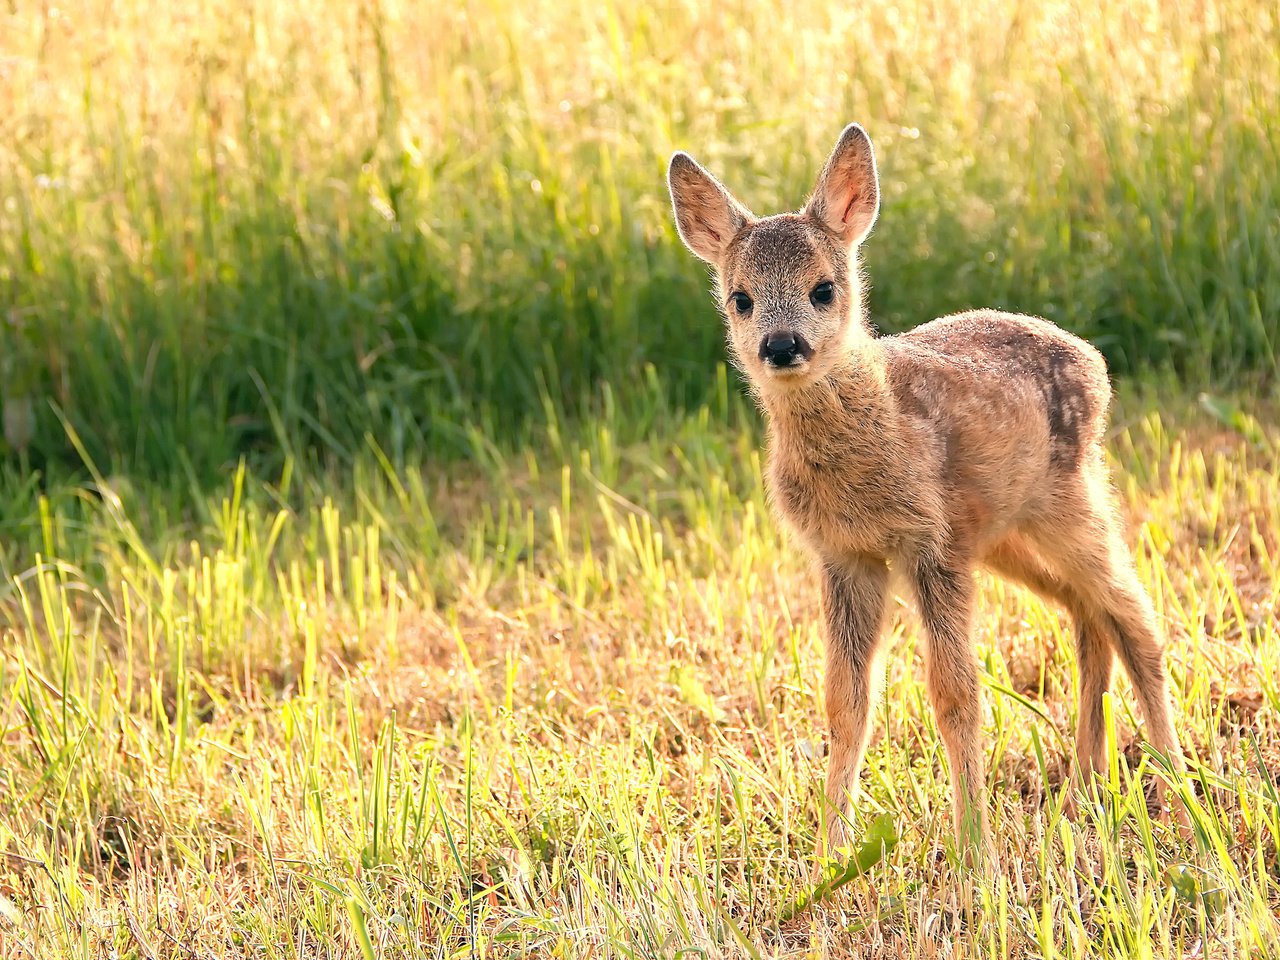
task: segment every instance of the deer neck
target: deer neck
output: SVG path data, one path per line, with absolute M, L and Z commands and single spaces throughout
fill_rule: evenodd
M 888 381 L 882 347 L 875 339 L 868 339 L 843 355 L 822 377 L 800 388 L 762 391 L 760 396 L 773 445 L 801 450 L 811 456 L 855 438 L 873 441 L 879 438 L 890 439 L 898 411 Z

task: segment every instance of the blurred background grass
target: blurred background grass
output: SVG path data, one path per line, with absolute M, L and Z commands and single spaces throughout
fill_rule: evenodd
M 296 5 L 264 0 L 0 5 L 0 365 L 9 463 L 74 471 L 87 454 L 103 471 L 205 484 L 225 476 L 241 456 L 268 473 L 286 463 L 341 464 L 373 440 L 396 466 L 474 452 L 476 435 L 518 441 L 526 429 L 602 403 L 650 403 L 650 389 L 633 389 L 648 364 L 672 404 L 695 406 L 714 390 L 723 352 L 702 269 L 679 247 L 668 221 L 663 165 L 672 148 L 690 148 L 760 213 L 798 207 L 831 140 L 847 120 L 864 122 L 877 142 L 885 183 L 882 222 L 865 249 L 874 317 L 889 332 L 968 306 L 994 305 L 1043 315 L 1095 341 L 1120 373 L 1167 369 L 1193 384 L 1229 381 L 1245 373 L 1273 384 L 1280 340 L 1280 20 L 1272 3 L 891 2 L 718 4 L 463 0 L 449 5 L 343 0 Z

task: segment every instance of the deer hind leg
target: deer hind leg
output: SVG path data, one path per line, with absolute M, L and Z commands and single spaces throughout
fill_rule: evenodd
M 1147 738 L 1153 747 L 1177 765 L 1181 762 L 1180 744 L 1174 721 L 1161 636 L 1154 608 L 1137 575 L 1133 558 L 1123 539 L 1120 520 L 1100 466 L 1084 474 L 1084 493 L 1078 517 L 1065 519 L 1054 540 L 1053 565 L 1061 569 L 1079 598 L 1085 631 L 1110 643 L 1130 679 L 1145 721 Z M 1100 705 L 1095 716 L 1090 716 L 1086 742 L 1101 744 L 1104 736 Z M 1049 538 L 1041 538 L 1040 546 L 1047 554 Z M 1063 537 L 1062 530 L 1069 527 L 1077 532 Z
M 1096 602 L 1098 623 L 1114 640 L 1116 652 L 1132 683 L 1146 722 L 1148 739 L 1158 751 L 1176 760 L 1180 754 L 1180 744 L 1173 720 L 1173 712 L 1161 640 L 1154 609 L 1138 578 L 1131 558 L 1123 554 L 1123 546 L 1105 551 L 1111 557 Z
M 947 753 L 953 792 L 954 825 L 958 844 L 967 856 L 988 846 L 985 811 L 985 771 L 980 739 L 981 716 L 978 672 L 970 631 L 974 587 L 970 565 L 955 559 L 926 556 L 917 561 L 912 572 L 912 580 L 928 640 L 926 686 Z
M 1032 544 L 1016 534 L 1000 543 L 983 562 L 1001 576 L 1026 586 L 1041 596 L 1065 607 L 1072 615 L 1077 656 L 1078 702 L 1076 733 L 1076 761 L 1074 777 L 1077 788 L 1090 782 L 1094 773 L 1105 768 L 1105 727 L 1103 711 L 1104 696 L 1110 687 L 1115 657 L 1115 638 L 1107 619 L 1081 597 L 1078 591 L 1049 566 Z
M 858 776 L 867 740 L 873 696 L 872 676 L 876 651 L 880 641 L 888 591 L 888 570 L 884 562 L 859 560 L 847 563 L 826 563 L 823 573 L 822 601 L 827 652 L 826 681 L 826 702 L 831 738 L 831 749 L 826 792 L 829 803 L 827 826 L 828 849 L 833 851 L 846 844 L 853 803 L 857 793 Z

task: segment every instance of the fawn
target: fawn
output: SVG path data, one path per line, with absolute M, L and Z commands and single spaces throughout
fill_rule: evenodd
M 1104 360 L 1094 347 L 1043 319 L 982 309 L 938 319 L 898 336 L 875 336 L 865 316 L 857 251 L 878 217 L 880 186 L 871 142 L 860 125 L 846 126 L 802 211 L 757 218 L 685 152 L 672 156 L 668 178 L 678 232 L 690 251 L 713 267 L 730 348 L 768 422 L 768 490 L 775 510 L 815 557 L 821 570 L 826 666 L 825 691 L 830 731 L 828 847 L 843 845 L 868 733 L 874 671 L 892 571 L 910 585 L 927 635 L 927 689 L 949 760 L 957 840 L 970 853 L 987 844 L 979 682 L 970 626 L 975 566 L 982 565 L 1064 606 L 1073 615 L 1079 676 L 1076 784 L 1104 767 L 1104 701 L 1117 655 L 1132 680 L 1153 746 L 1176 763 L 1180 755 L 1155 615 L 1125 544 L 1102 448 L 1111 388 Z

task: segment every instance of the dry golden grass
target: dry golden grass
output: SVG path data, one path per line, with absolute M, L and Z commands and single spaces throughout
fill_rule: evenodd
M 277 957 L 360 956 L 365 934 L 375 956 L 772 956 L 830 956 L 852 947 L 881 956 L 1267 956 L 1276 946 L 1280 677 L 1275 609 L 1280 593 L 1280 473 L 1276 451 L 1183 406 L 1129 396 L 1113 444 L 1142 568 L 1168 632 L 1178 714 L 1197 771 L 1184 787 L 1196 800 L 1196 837 L 1180 838 L 1150 816 L 1132 769 L 1150 765 L 1135 744 L 1128 686 L 1117 685 L 1114 779 L 1077 824 L 1059 814 L 1073 708 L 1072 646 L 1061 616 L 1029 596 L 990 582 L 979 615 L 998 879 L 965 876 L 952 864 L 946 772 L 917 666 L 917 626 L 906 610 L 894 618 L 886 690 L 865 775 L 867 820 L 885 812 L 900 841 L 869 873 L 790 920 L 782 919 L 815 880 L 823 735 L 816 583 L 764 514 L 750 417 L 730 400 L 731 431 L 707 431 L 708 415 L 671 416 L 644 440 L 605 420 L 556 452 L 498 461 L 503 469 L 453 488 L 444 474 L 399 488 L 393 474 L 347 477 L 361 502 L 278 514 L 252 482 L 218 507 L 187 547 L 141 552 L 110 497 L 85 509 L 76 531 L 51 507 L 48 554 L 8 588 L 0 702 L 6 761 L 0 827 L 1 956 Z M 99 549 L 100 577 L 70 566 L 87 542 Z

